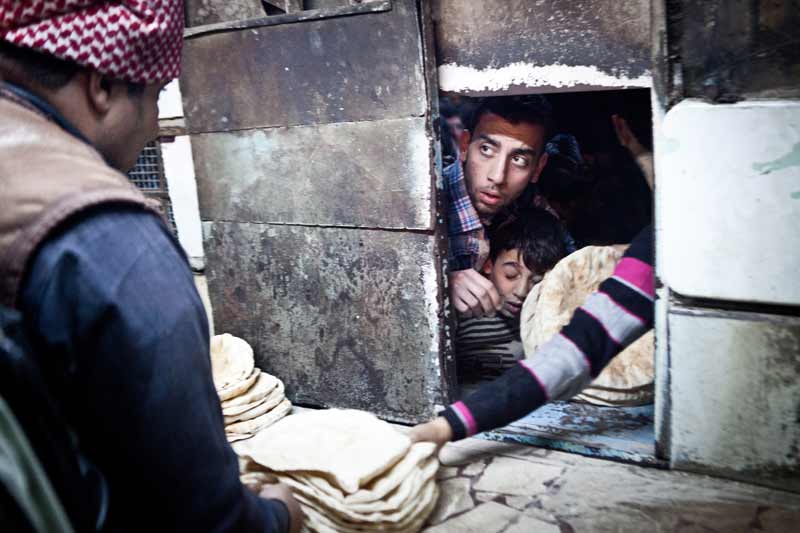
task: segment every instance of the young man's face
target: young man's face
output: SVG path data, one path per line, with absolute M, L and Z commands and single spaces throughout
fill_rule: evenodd
M 468 191 L 474 207 L 480 216 L 490 218 L 519 197 L 528 184 L 537 181 L 547 159 L 547 155 L 543 151 L 545 131 L 542 125 L 523 122 L 518 124 L 512 124 L 494 113 L 487 113 L 481 116 L 474 132 L 462 134 L 461 153 Z
M 542 280 L 543 274 L 532 271 L 525 265 L 518 249 L 503 250 L 494 261 L 490 275 L 491 280 L 504 300 L 504 304 L 501 313 L 507 316 L 515 316 L 519 314 L 526 297 L 533 287 Z

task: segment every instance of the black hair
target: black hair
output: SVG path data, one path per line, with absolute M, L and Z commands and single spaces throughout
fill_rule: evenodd
M 15 46 L 0 39 L 0 74 L 4 71 L 10 71 L 31 83 L 47 90 L 59 90 L 72 80 L 77 73 L 85 68 L 71 61 L 61 59 L 55 56 L 27 48 Z M 146 84 L 142 83 L 125 82 L 130 96 L 141 96 L 144 92 Z
M 575 137 L 569 134 L 558 134 L 546 144 L 546 151 L 549 157 L 546 165 L 538 182 L 539 188 L 544 196 L 550 200 L 561 202 L 576 200 L 588 193 L 593 184 L 592 178 L 587 172 L 581 154 L 579 146 Z
M 439 99 L 439 114 L 443 117 L 447 119 L 455 117 L 461 117 L 461 111 L 460 106 L 454 103 L 447 97 L 443 97 Z
M 465 124 L 466 129 L 474 132 L 482 116 L 488 113 L 493 113 L 513 124 L 525 122 L 544 126 L 545 134 L 544 138 L 549 138 L 552 129 L 553 113 L 550 103 L 542 95 L 523 95 L 521 96 L 502 96 L 488 97 L 481 99 L 471 113 Z
M 542 208 L 531 207 L 520 210 L 495 228 L 490 227 L 490 257 L 494 262 L 501 252 L 515 249 L 519 250 L 522 259 L 528 269 L 540 273 L 546 272 L 553 268 L 558 261 L 567 255 L 565 240 L 565 231 L 560 221 L 554 216 Z

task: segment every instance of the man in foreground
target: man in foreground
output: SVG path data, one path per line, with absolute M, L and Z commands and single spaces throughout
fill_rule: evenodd
M 157 529 L 176 531 L 299 531 L 302 519 L 298 506 L 285 486 L 268 487 L 258 496 L 247 491 L 239 481 L 237 458 L 225 438 L 221 408 L 211 378 L 208 323 L 185 256 L 153 207 L 122 173 L 132 166 L 145 143 L 156 136 L 159 90 L 179 73 L 183 25 L 183 2 L 165 0 L 35 0 L 24 2 L 0 0 L 0 182 L 2 186 L 0 213 L 0 303 L 20 310 L 26 334 L 48 387 L 74 432 L 85 460 L 85 472 L 99 472 L 94 481 L 80 487 L 95 504 L 93 529 L 143 531 Z

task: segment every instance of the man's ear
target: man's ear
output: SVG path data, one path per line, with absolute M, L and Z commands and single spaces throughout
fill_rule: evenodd
M 471 134 L 467 129 L 463 130 L 459 140 L 459 145 L 460 155 L 462 162 L 466 161 L 467 152 L 471 139 Z
M 111 106 L 112 91 L 113 83 L 106 77 L 89 68 L 86 73 L 86 92 L 90 108 L 99 115 L 105 115 L 109 110 Z
M 546 165 L 548 160 L 549 155 L 545 150 L 539 158 L 537 165 L 533 172 L 531 176 L 530 182 L 534 183 L 538 182 L 540 176 L 543 170 Z

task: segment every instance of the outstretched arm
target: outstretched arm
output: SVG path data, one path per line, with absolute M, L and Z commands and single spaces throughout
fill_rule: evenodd
M 442 443 L 467 437 L 479 432 L 501 427 L 522 417 L 549 401 L 567 399 L 578 393 L 596 377 L 613 357 L 652 327 L 654 292 L 653 269 L 653 240 L 652 227 L 648 226 L 635 239 L 609 279 L 603 282 L 595 293 L 591 294 L 560 333 L 544 345 L 528 359 L 521 361 L 496 380 L 483 386 L 464 400 L 451 405 L 436 420 L 414 427 L 411 434 L 413 439 Z

